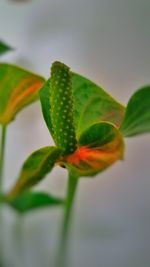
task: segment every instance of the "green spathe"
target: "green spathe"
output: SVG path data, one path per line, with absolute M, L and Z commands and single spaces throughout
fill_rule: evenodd
M 83 132 L 79 139 L 79 144 L 83 146 L 95 147 L 99 146 L 99 147 L 104 145 L 112 141 L 113 141 L 116 136 L 118 132 L 118 131 L 114 126 L 113 124 L 104 122 L 100 122 L 102 123 L 96 123 L 92 125 L 88 129 Z
M 72 86 L 74 106 L 74 118 L 76 137 L 78 138 L 84 130 L 91 126 L 92 124 L 103 121 L 107 121 L 112 123 L 118 127 L 119 127 L 122 121 L 124 115 L 125 109 L 123 106 L 114 99 L 100 87 L 94 83 L 78 74 L 72 72 Z M 51 107 L 49 99 L 50 96 L 49 85 L 52 82 L 50 78 L 44 85 L 40 91 L 40 97 L 42 108 L 44 118 L 48 128 L 52 136 L 54 136 L 52 128 L 51 111 Z
M 115 162 L 122 159 L 124 155 L 124 142 L 122 136 L 117 128 L 113 124 L 106 122 L 103 122 L 94 124 L 84 131 L 81 135 L 78 141 L 78 149 L 72 154 L 64 157 L 63 162 L 69 170 L 72 170 L 78 177 L 89 176 L 94 176 L 99 173 L 103 171 L 110 166 Z

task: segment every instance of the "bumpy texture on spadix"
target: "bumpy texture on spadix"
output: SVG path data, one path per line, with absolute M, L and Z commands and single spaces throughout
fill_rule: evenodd
M 50 92 L 51 119 L 52 125 L 53 137 L 56 144 L 62 151 L 64 154 L 68 154 L 73 152 L 76 148 L 77 141 L 76 140 L 74 123 L 73 114 L 73 98 L 72 94 L 71 75 L 69 68 L 65 65 L 61 63 L 56 61 L 57 62 L 54 62 L 51 69 Z

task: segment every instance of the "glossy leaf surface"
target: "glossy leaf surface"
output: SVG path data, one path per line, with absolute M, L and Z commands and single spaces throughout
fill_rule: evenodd
M 17 195 L 35 185 L 39 182 L 45 177 L 47 173 L 49 173 L 55 164 L 60 155 L 60 151 L 58 148 L 54 147 L 45 147 L 36 151 L 29 156 L 23 165 L 18 179 L 15 185 L 12 189 L 8 195 L 12 199 Z
M 130 100 L 129 101 L 126 110 L 125 116 L 123 120 L 123 122 L 121 126 L 121 130 L 124 136 L 132 136 L 148 132 L 150 132 L 150 86 L 147 86 L 143 88 L 134 93 Z
M 118 128 L 120 125 L 125 111 L 124 107 L 115 100 L 101 88 L 92 82 L 85 78 L 77 74 L 72 73 L 72 86 L 73 90 L 74 108 L 74 112 L 75 128 L 77 139 L 83 131 L 94 123 L 102 121 L 106 121 L 114 123 Z M 52 123 L 50 115 L 51 110 L 49 98 L 50 93 L 49 88 L 50 79 L 44 85 L 40 92 L 40 96 L 44 118 L 49 129 L 53 137 Z
M 72 80 L 74 99 L 75 115 L 76 131 L 78 138 L 82 132 L 93 124 L 101 121 L 105 121 L 113 123 L 114 123 L 118 128 L 121 123 L 123 117 L 124 111 L 124 107 L 114 99 L 100 87 L 96 85 L 96 84 L 85 78 L 77 74 L 73 73 Z
M 3 198 L 3 200 L 5 203 L 9 205 L 17 211 L 17 212 L 22 213 L 26 213 L 32 210 L 39 209 L 39 208 L 52 207 L 57 205 L 61 205 L 63 204 L 63 200 L 60 199 L 52 196 L 46 193 L 42 192 L 32 192 L 28 191 L 22 193 L 15 198 L 11 200 L 6 199 L 8 198 Z
M 124 146 L 123 140 L 121 135 L 118 129 L 109 123 L 97 123 L 88 128 L 80 137 L 79 142 L 79 146 L 77 150 L 72 154 L 68 156 L 63 158 L 62 162 L 63 161 L 70 170 L 70 168 L 79 176 L 91 176 L 96 174 L 102 171 L 111 165 L 116 161 L 123 158 Z
M 0 64 L 0 123 L 3 124 L 8 124 L 22 108 L 36 100 L 38 97 L 38 92 L 45 80 L 41 77 L 15 66 L 6 64 Z
M 112 141 L 116 138 L 116 136 L 118 133 L 117 129 L 111 124 L 110 123 L 100 122 L 102 123 L 98 123 L 94 124 L 87 129 L 83 132 L 79 139 L 79 145 L 82 146 L 97 147 L 102 146 Z

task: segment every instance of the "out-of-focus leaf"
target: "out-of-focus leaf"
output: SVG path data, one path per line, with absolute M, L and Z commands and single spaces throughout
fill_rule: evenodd
M 18 195 L 14 198 L 11 200 L 10 200 L 6 197 L 3 198 L 3 202 L 4 202 L 9 205 L 17 211 L 17 212 L 22 213 L 26 213 L 32 210 L 38 209 L 40 208 L 51 207 L 59 205 L 61 205 L 65 202 L 63 200 L 52 196 L 46 193 L 42 192 L 35 192 L 27 191 Z
M 4 55 L 3 54 L 12 50 L 14 49 L 2 41 L 0 39 L 0 55 Z
M 118 128 L 120 125 L 125 111 L 124 107 L 115 100 L 101 88 L 92 82 L 85 78 L 77 74 L 72 73 L 72 84 L 74 100 L 74 114 L 76 134 L 78 138 L 82 132 L 87 128 L 93 124 L 102 121 L 106 121 L 114 123 Z M 50 78 L 44 85 L 40 92 L 40 96 L 42 107 L 43 115 L 49 130 L 53 137 L 52 125 L 50 115 L 50 110 L 51 110 L 49 98 L 49 94 L 50 94 L 49 90 Z
M 44 82 L 44 78 L 15 66 L 1 63 L 0 66 L 0 123 L 3 124 L 8 124 L 22 108 L 36 100 L 37 100 L 38 96 L 38 92 Z
M 29 156 L 23 165 L 18 179 L 15 185 L 8 194 L 8 197 L 12 199 L 22 192 L 27 190 L 31 187 L 35 185 L 39 182 L 45 177 L 47 173 L 49 173 L 55 164 L 60 155 L 60 149 L 59 149 L 55 147 L 45 147 L 36 151 Z
M 72 154 L 63 158 L 62 160 L 68 169 L 74 171 L 78 177 L 83 176 L 91 176 L 96 174 L 102 171 L 111 165 L 116 161 L 123 158 L 124 146 L 123 139 L 118 129 L 109 123 L 98 123 L 93 125 L 86 130 L 80 137 L 79 142 L 79 146 L 76 151 Z
M 150 132 L 150 86 L 147 86 L 143 88 L 134 93 L 133 95 L 130 99 L 127 106 L 126 111 L 121 127 L 121 132 L 122 132 L 124 136 L 132 136 L 148 132 Z

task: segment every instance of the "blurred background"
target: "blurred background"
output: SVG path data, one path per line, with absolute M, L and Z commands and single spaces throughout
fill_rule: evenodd
M 150 83 L 150 0 L 75 0 L 34 0 L 28 1 L 0 0 L 0 38 L 15 48 L 15 52 L 3 56 L 2 61 L 16 64 L 48 77 L 50 66 L 54 60 L 59 60 L 70 66 L 73 71 L 80 73 L 96 82 L 125 105 L 134 91 L 146 84 Z M 150 267 L 150 164 L 150 136 L 145 135 L 135 138 L 126 139 L 125 161 L 117 163 L 105 172 L 92 179 L 81 179 L 76 198 L 70 245 L 70 267 Z M 59 233 L 58 229 L 62 214 L 61 208 L 47 209 L 36 211 L 20 218 L 10 208 L 4 207 L 2 216 L 3 222 L 3 227 L 0 231 L 1 240 L 0 255 L 4 267 L 53 267 Z M 21 112 L 13 123 L 8 127 L 6 156 L 5 185 L 5 190 L 9 189 L 15 180 L 22 162 L 31 152 L 45 145 L 51 145 L 52 141 L 41 114 L 40 103 L 36 103 Z M 50 192 L 56 195 L 64 196 L 66 185 L 66 171 L 57 167 L 37 188 Z

